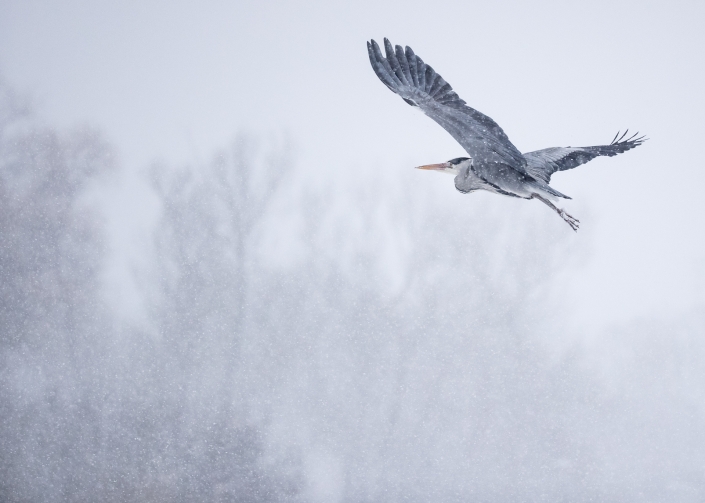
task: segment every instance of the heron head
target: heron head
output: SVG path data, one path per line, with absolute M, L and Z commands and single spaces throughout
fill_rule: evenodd
M 470 159 L 466 157 L 458 157 L 460 158 L 455 158 L 443 163 L 418 166 L 417 169 L 432 170 L 453 174 L 455 175 L 459 173 L 460 169 L 465 162 L 470 161 Z

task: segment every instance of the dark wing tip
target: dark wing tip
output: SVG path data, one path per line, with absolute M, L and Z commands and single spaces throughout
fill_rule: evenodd
M 393 47 L 391 43 L 388 38 L 386 38 L 385 36 L 384 41 L 385 50 L 392 53 L 394 52 Z
M 371 39 L 368 43 L 368 48 L 370 48 L 371 47 L 374 52 L 381 52 L 379 44 L 373 39 Z
M 384 53 L 374 39 L 367 42 L 368 53 L 373 69 L 379 78 L 389 89 L 398 94 L 402 91 L 402 87 L 409 87 L 426 94 L 439 104 L 457 108 L 465 105 L 465 101 L 460 98 L 450 85 L 417 55 L 410 46 L 393 45 L 388 38 L 383 37 Z M 403 100 L 414 106 L 419 106 L 416 101 L 407 97 Z
M 644 135 L 639 136 L 639 132 L 635 133 L 628 137 L 627 136 L 629 130 L 627 129 L 624 133 L 618 132 L 610 143 L 604 148 L 605 150 L 598 155 L 605 155 L 612 156 L 626 151 L 636 147 L 644 143 L 648 138 Z
M 625 139 L 629 131 L 628 128 L 625 132 L 620 135 L 621 131 L 618 132 L 613 139 L 608 145 L 624 145 L 630 143 L 635 143 L 640 144 L 647 140 L 646 135 L 639 136 L 639 132 L 634 133 L 629 137 Z

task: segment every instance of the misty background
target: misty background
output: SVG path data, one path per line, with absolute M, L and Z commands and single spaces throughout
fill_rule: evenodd
M 532 2 L 305 2 L 0 2 L 0 501 L 280 501 L 303 502 L 458 501 L 702 501 L 705 496 L 705 244 L 702 159 L 705 6 L 698 2 Z M 574 198 L 565 207 L 583 223 L 577 235 L 543 205 L 485 194 L 460 195 L 449 177 L 410 169 L 464 154 L 447 133 L 387 90 L 370 69 L 364 41 L 384 38 L 411 47 L 446 78 L 467 103 L 494 118 L 520 150 L 607 143 L 618 129 L 640 130 L 652 139 L 636 150 L 554 175 L 554 186 Z

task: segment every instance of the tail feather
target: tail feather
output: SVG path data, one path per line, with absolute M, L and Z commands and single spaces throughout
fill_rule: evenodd
M 531 185 L 543 194 L 548 195 L 553 197 L 562 198 L 570 200 L 572 198 L 558 191 L 547 184 L 540 181 L 536 181 L 536 183 L 532 183 Z

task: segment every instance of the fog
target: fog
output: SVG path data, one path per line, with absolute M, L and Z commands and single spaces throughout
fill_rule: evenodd
M 705 179 L 698 143 L 704 132 L 702 5 L 684 2 L 662 6 L 628 2 L 579 4 L 365 3 L 108 3 L 73 2 L 0 3 L 0 501 L 221 501 L 359 502 L 398 501 L 703 501 L 705 484 L 705 239 L 699 217 L 705 209 L 699 188 Z M 385 37 L 410 46 L 445 77 L 468 103 L 496 119 L 520 150 L 607 143 L 619 128 L 639 129 L 651 139 L 633 151 L 555 175 L 553 186 L 574 198 L 565 207 L 583 222 L 577 235 L 544 206 L 488 194 L 459 195 L 448 176 L 410 169 L 463 154 L 448 134 L 384 88 L 369 67 L 364 41 Z

